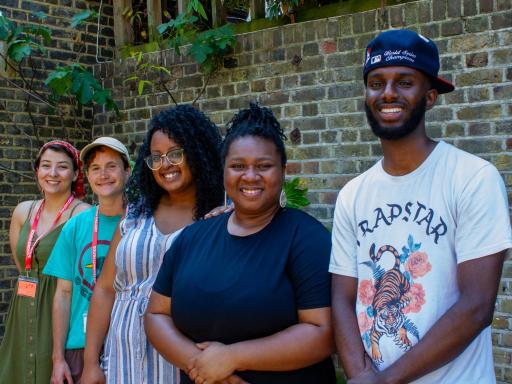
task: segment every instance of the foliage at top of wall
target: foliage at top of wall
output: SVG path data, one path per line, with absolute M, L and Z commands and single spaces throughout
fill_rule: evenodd
M 186 12 L 180 14 L 167 22 L 156 27 L 156 41 L 159 52 L 165 49 L 173 49 L 178 56 L 186 54 L 190 56 L 199 64 L 207 78 L 204 85 L 192 103 L 193 105 L 204 92 L 210 78 L 216 70 L 221 67 L 224 56 L 232 51 L 236 43 L 231 25 L 225 25 L 219 28 L 210 29 L 203 31 L 200 27 L 199 21 L 207 21 L 207 16 L 202 4 L 199 0 L 192 0 L 188 3 Z M 129 82 L 135 82 L 139 96 L 143 93 L 146 86 L 153 85 L 152 77 L 157 77 L 161 80 L 157 83 L 167 92 L 175 104 L 177 103 L 172 93 L 165 84 L 171 77 L 171 71 L 163 66 L 154 64 L 144 61 L 140 47 L 127 47 L 128 56 L 136 59 L 136 69 L 124 79 L 124 83 Z
M 181 56 L 181 50 L 183 46 L 188 45 L 187 54 L 191 56 L 202 68 L 205 73 L 209 74 L 215 71 L 220 65 L 225 54 L 229 52 L 235 46 L 236 40 L 234 39 L 232 27 L 228 24 L 221 27 L 202 31 L 198 25 L 199 19 L 208 20 L 205 10 L 199 0 L 192 0 L 188 3 L 186 12 L 179 14 L 176 18 L 169 21 L 158 26 L 157 31 L 161 40 L 160 49 L 165 47 L 174 49 L 177 54 Z

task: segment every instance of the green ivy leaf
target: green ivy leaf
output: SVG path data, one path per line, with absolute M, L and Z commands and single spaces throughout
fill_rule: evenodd
M 171 72 L 166 68 L 165 67 L 156 65 L 150 64 L 149 67 L 150 68 L 155 71 L 158 71 L 166 73 L 169 76 L 171 76 Z
M 213 49 L 207 44 L 203 44 L 203 41 L 202 41 L 198 39 L 190 47 L 188 52 L 194 59 L 196 61 L 200 64 L 203 64 L 206 60 L 209 54 L 213 53 Z
M 42 11 L 39 11 L 32 14 L 38 19 L 38 20 L 43 21 L 48 17 L 46 13 Z
M 30 56 L 32 52 L 32 47 L 24 40 L 17 40 L 8 46 L 7 52 L 7 56 L 11 58 L 18 63 L 22 61 L 26 57 Z
M 166 32 L 169 27 L 169 21 L 168 23 L 160 24 L 157 28 L 158 33 L 161 35 Z
M 205 20 L 207 20 L 208 19 L 205 11 L 203 6 L 202 5 L 199 0 L 191 0 L 188 4 L 187 9 L 187 13 L 191 13 L 196 12 Z
M 74 96 L 81 105 L 85 105 L 93 103 L 100 105 L 105 105 L 110 110 L 115 110 L 118 115 L 119 110 L 113 99 L 109 90 L 104 89 L 89 70 L 79 64 L 74 64 L 67 66 L 58 68 L 51 72 L 44 83 L 52 90 L 52 97 L 57 100 L 63 96 Z
M 88 10 L 81 12 L 74 15 L 71 21 L 70 27 L 75 28 L 79 25 L 90 19 L 98 17 L 97 16 L 97 12 L 92 10 Z
M 31 25 L 27 25 L 24 29 L 24 33 L 29 33 L 36 36 L 41 36 L 43 39 L 45 44 L 50 44 L 52 39 L 51 38 L 51 32 L 48 28 L 41 26 Z M 39 49 L 45 49 L 37 43 L 35 44 L 39 45 Z
M 94 93 L 93 100 L 97 103 L 101 105 L 105 104 L 110 96 L 110 92 L 107 90 L 103 89 Z
M 293 178 L 292 180 L 286 181 L 283 188 L 287 199 L 287 207 L 294 208 L 301 208 L 310 204 L 310 202 L 306 196 L 308 189 L 304 186 L 300 184 L 302 184 L 300 178 Z
M 13 33 L 14 25 L 11 21 L 4 16 L 0 14 L 0 41 L 8 41 L 9 37 Z
M 146 84 L 149 85 L 153 84 L 152 81 L 146 80 L 140 80 L 138 84 L 138 95 L 141 96 L 144 90 L 144 88 Z
M 123 83 L 125 83 L 129 81 L 134 81 L 139 79 L 139 77 L 135 74 L 133 75 L 132 75 L 128 77 L 123 80 Z
M 92 89 L 88 86 L 87 85 L 83 85 L 80 89 L 78 95 L 77 94 L 80 104 L 85 105 L 90 103 L 93 99 L 94 94 Z
M 62 67 L 64 68 L 59 68 L 51 72 L 45 81 L 45 85 L 49 87 L 57 98 L 62 96 L 70 91 L 71 85 L 71 72 L 68 67 Z
M 107 99 L 105 104 L 107 108 L 107 110 L 114 110 L 118 116 L 120 113 L 119 109 L 117 105 L 113 100 L 109 94 L 109 98 Z

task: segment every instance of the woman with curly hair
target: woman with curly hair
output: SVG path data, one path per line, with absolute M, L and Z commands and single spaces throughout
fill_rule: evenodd
M 152 119 L 150 128 L 138 155 L 133 174 L 128 182 L 128 211 L 113 239 L 106 261 L 93 293 L 88 314 L 83 383 L 175 383 L 176 373 L 175 368 L 163 359 L 147 341 L 142 322 L 151 289 L 164 254 L 183 227 L 202 217 L 213 208 L 221 204 L 223 195 L 221 162 L 219 153 L 221 138 L 217 128 L 204 114 L 190 106 L 181 105 L 164 111 Z M 105 338 L 105 346 L 100 368 L 100 352 Z

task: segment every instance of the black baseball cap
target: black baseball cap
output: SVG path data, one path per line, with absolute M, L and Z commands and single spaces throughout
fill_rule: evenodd
M 432 82 L 433 88 L 437 89 L 440 94 L 451 92 L 456 88 L 448 81 L 438 76 L 440 66 L 438 49 L 433 41 L 413 31 L 404 29 L 386 31 L 381 33 L 369 43 L 366 49 L 365 61 L 363 74 L 366 83 L 368 73 L 376 68 L 388 66 L 404 66 L 413 68 L 419 70 L 428 76 Z

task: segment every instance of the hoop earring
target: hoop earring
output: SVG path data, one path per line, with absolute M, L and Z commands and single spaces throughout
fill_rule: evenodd
M 281 208 L 285 208 L 287 204 L 287 200 L 285 191 L 282 188 L 279 199 L 279 204 Z
M 224 191 L 224 207 L 227 207 L 227 202 L 228 196 L 227 198 L 227 193 L 228 192 Z

